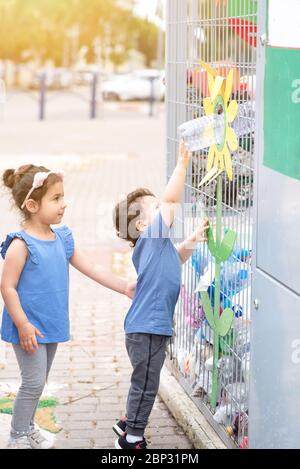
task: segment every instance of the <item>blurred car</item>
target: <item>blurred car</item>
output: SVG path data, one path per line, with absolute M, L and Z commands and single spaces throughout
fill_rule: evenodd
M 72 86 L 73 80 L 72 72 L 70 70 L 62 68 L 48 68 L 50 69 L 41 70 L 37 72 L 34 76 L 33 80 L 30 87 L 33 89 L 39 89 L 41 85 L 41 80 L 44 73 L 46 77 L 46 85 L 47 89 L 52 90 L 57 90 L 66 89 Z
M 73 74 L 73 80 L 74 84 L 79 85 L 89 85 L 92 83 L 93 79 L 94 76 L 97 75 L 99 80 L 103 81 L 107 79 L 108 76 L 106 72 L 100 71 L 99 66 L 95 64 L 87 64 L 85 67 L 81 68 L 75 70 Z
M 128 74 L 116 75 L 103 83 L 101 88 L 104 101 L 105 100 L 118 100 L 122 101 L 137 100 L 149 100 L 151 95 L 151 81 L 153 81 L 154 96 L 156 100 L 160 100 L 164 99 L 165 93 L 165 88 L 163 80 L 164 76 L 163 72 L 156 70 L 146 69 L 144 70 L 139 70 Z
M 194 92 L 199 93 L 201 97 L 205 97 L 209 95 L 208 84 L 208 74 L 204 67 L 198 66 L 187 70 L 187 82 L 188 88 L 194 90 Z M 227 76 L 230 69 L 233 69 L 233 93 L 237 93 L 239 86 L 239 72 L 236 66 L 232 64 L 223 62 L 216 62 L 208 65 L 213 69 L 217 71 L 218 75 L 225 77 Z

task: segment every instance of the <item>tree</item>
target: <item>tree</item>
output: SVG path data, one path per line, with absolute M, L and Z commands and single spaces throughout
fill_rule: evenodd
M 158 36 L 159 32 L 158 28 L 154 23 L 150 22 L 146 19 L 142 18 L 135 18 L 136 40 L 136 47 L 145 57 L 145 63 L 147 67 L 151 67 L 153 61 L 156 60 L 157 56 Z
M 155 57 L 157 40 L 157 27 L 146 20 L 134 16 L 133 9 L 136 0 L 0 0 L 0 31 L 3 39 L 0 43 L 0 59 L 13 61 L 17 64 L 35 59 L 42 65 L 50 58 L 58 67 L 65 62 L 66 50 L 71 49 L 73 62 L 76 57 L 80 48 L 84 46 L 87 50 L 87 60 L 94 63 L 100 48 L 103 61 L 111 60 L 116 68 L 126 60 L 131 49 L 136 48 L 145 55 L 148 66 Z

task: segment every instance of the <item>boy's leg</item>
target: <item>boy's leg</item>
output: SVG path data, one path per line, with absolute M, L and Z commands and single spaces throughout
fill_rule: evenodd
M 19 344 L 13 344 L 13 346 L 20 369 L 22 380 L 14 405 L 12 421 L 11 436 L 13 438 L 17 438 L 24 435 L 27 435 L 30 429 L 30 423 L 38 402 L 43 390 L 46 381 L 47 363 L 47 352 L 45 344 L 40 344 L 39 349 L 32 353 L 28 353 L 23 350 Z
M 131 385 L 128 396 L 127 403 L 127 424 L 126 431 L 128 435 L 139 436 L 142 438 L 159 388 L 160 373 L 165 359 L 168 337 L 151 334 L 143 334 L 135 333 L 126 335 L 126 346 L 131 363 L 133 367 L 133 372 L 131 378 Z

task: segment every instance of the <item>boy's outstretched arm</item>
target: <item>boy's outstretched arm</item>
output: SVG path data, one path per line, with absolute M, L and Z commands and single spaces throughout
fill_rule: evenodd
M 173 222 L 175 214 L 176 206 L 181 200 L 182 195 L 188 166 L 191 155 L 185 147 L 183 142 L 180 142 L 179 149 L 179 156 L 177 164 L 171 177 L 167 185 L 162 197 L 161 206 L 160 210 L 165 223 L 167 226 L 171 226 Z
M 95 281 L 103 286 L 125 295 L 129 297 L 129 298 L 133 298 L 135 290 L 136 285 L 136 281 L 129 282 L 121 278 L 116 276 L 109 271 L 102 268 L 98 266 L 83 253 L 82 253 L 77 249 L 75 247 L 75 251 L 70 261 L 71 265 L 83 274 Z
M 209 222 L 207 218 L 204 218 L 200 223 L 196 230 L 192 234 L 176 247 L 181 259 L 182 264 L 186 262 L 192 254 L 194 250 L 199 242 L 207 242 L 207 231 L 209 227 Z

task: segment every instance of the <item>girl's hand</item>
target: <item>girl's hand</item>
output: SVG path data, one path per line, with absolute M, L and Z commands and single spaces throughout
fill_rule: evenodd
M 187 150 L 183 141 L 183 140 L 180 141 L 179 150 L 179 157 L 178 161 L 179 163 L 184 165 L 185 168 L 187 168 L 191 157 L 191 153 Z
M 44 337 L 42 333 L 34 326 L 28 321 L 28 322 L 23 323 L 22 325 L 18 327 L 19 336 L 20 340 L 20 344 L 23 350 L 28 353 L 34 353 L 39 347 L 37 342 L 36 335 L 42 338 Z
M 132 299 L 134 296 L 137 283 L 136 281 L 132 281 L 127 283 L 124 293 L 125 295 Z
M 194 230 L 193 236 L 194 240 L 198 242 L 207 242 L 208 238 L 207 237 L 207 231 L 209 228 L 209 220 L 206 218 L 205 218 L 201 220 L 199 225 L 195 231 Z

